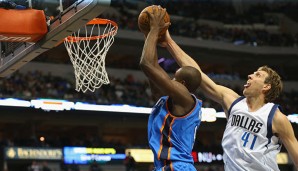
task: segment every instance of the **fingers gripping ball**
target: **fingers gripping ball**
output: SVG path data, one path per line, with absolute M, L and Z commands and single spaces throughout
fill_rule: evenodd
M 153 5 L 151 6 L 149 6 L 143 9 L 139 15 L 138 20 L 138 24 L 140 31 L 146 35 L 149 33 L 150 29 L 150 19 L 147 13 L 145 12 L 148 11 L 150 13 L 154 12 L 153 11 Z M 164 19 L 165 23 L 170 22 L 170 17 L 168 13 L 166 11 L 165 17 L 164 15 Z M 167 26 L 162 29 L 159 35 L 160 36 L 161 36 L 165 34 L 169 26 Z

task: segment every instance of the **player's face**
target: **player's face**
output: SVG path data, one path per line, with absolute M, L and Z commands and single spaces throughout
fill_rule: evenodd
M 245 83 L 243 93 L 246 97 L 251 96 L 257 96 L 263 93 L 267 84 L 264 83 L 266 78 L 268 75 L 268 73 L 264 71 L 258 70 L 252 74 L 248 75 L 248 79 L 246 85 Z

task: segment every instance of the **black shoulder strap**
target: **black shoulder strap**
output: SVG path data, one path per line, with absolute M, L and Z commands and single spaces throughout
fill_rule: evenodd
M 241 96 L 235 100 L 231 105 L 228 111 L 227 116 L 227 120 L 229 118 L 230 114 L 231 111 L 233 106 L 240 101 L 246 97 L 243 96 Z

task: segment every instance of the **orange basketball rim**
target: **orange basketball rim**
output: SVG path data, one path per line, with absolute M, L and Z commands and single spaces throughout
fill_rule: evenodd
M 113 36 L 117 33 L 118 27 L 117 23 L 113 21 L 108 19 L 98 18 L 94 18 L 93 20 L 89 21 L 86 25 L 86 26 L 95 25 L 104 25 L 109 26 L 109 25 L 113 27 L 108 33 L 106 33 L 99 35 L 87 37 L 81 37 L 69 36 L 65 38 L 65 41 L 72 42 L 76 42 L 84 40 L 92 40 L 101 39 L 108 36 Z

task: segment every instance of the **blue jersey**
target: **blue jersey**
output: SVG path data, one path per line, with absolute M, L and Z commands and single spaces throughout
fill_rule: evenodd
M 193 146 L 195 139 L 196 130 L 199 126 L 201 121 L 201 110 L 202 102 L 192 95 L 196 102 L 194 108 L 187 114 L 183 116 L 179 117 L 173 116 L 170 112 L 168 108 L 168 96 L 164 96 L 160 98 L 153 108 L 151 114 L 149 118 L 148 127 L 148 134 L 149 144 L 154 154 L 154 164 L 157 169 L 165 166 L 166 165 L 171 165 L 171 162 L 177 162 L 179 163 L 184 162 L 193 164 L 193 159 L 191 154 Z

